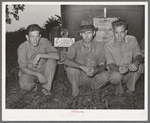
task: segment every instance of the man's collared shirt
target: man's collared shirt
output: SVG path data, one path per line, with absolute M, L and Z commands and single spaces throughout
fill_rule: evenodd
M 115 64 L 119 66 L 122 66 L 129 67 L 127 66 L 133 62 L 133 58 L 134 58 L 138 55 L 142 55 L 139 45 L 136 38 L 135 37 L 130 35 L 126 35 L 125 37 L 125 41 L 122 45 L 118 45 L 115 41 L 115 38 L 112 39 L 112 40 L 105 44 L 104 48 L 105 54 L 107 61 L 107 65 L 110 64 L 114 63 Z
M 95 68 L 96 67 L 99 65 L 104 64 L 106 60 L 104 53 L 104 50 L 102 44 L 98 42 L 96 42 L 93 40 L 91 45 L 90 50 L 86 49 L 86 47 L 84 45 L 82 40 L 78 41 L 71 45 L 73 46 L 69 47 L 68 52 L 66 56 L 67 57 L 73 60 L 75 60 L 75 61 L 84 65 L 91 66 Z
M 40 61 L 39 61 L 37 66 L 35 67 L 33 67 L 33 63 L 32 65 L 33 60 L 38 53 L 47 53 L 58 52 L 51 44 L 51 43 L 48 39 L 44 38 L 41 38 L 39 42 L 39 44 L 37 48 L 32 48 L 30 42 L 28 41 L 23 42 L 18 48 L 17 53 L 18 51 L 18 58 L 19 68 L 26 67 L 24 68 L 28 68 L 32 70 L 36 70 L 40 69 L 43 64 L 45 63 L 45 59 L 40 59 Z

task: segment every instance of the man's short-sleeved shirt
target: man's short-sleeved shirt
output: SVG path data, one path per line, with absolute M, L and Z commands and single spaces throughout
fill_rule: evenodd
M 36 68 L 32 66 L 34 65 L 32 64 L 33 60 L 38 53 L 46 53 L 46 54 L 54 52 L 58 52 L 51 44 L 51 43 L 48 39 L 44 38 L 41 38 L 39 42 L 39 44 L 37 48 L 36 49 L 32 49 L 31 46 L 30 42 L 28 41 L 23 42 L 18 48 L 17 50 L 18 54 L 18 58 L 19 68 L 26 67 L 24 68 L 28 68 L 32 70 L 36 70 L 40 69 L 43 64 L 45 63 L 45 59 L 40 59 Z
M 128 67 L 128 65 L 132 63 L 133 59 L 134 58 L 138 55 L 142 55 L 139 45 L 136 38 L 135 37 L 130 35 L 126 35 L 125 38 L 125 42 L 120 46 L 115 42 L 115 38 L 112 39 L 112 40 L 105 44 L 104 48 L 105 54 L 107 60 L 107 64 L 111 64 L 113 63 L 119 66 L 124 66 Z
M 103 64 L 107 61 L 106 60 L 104 52 L 103 46 L 102 44 L 98 42 L 92 41 L 91 49 L 90 52 L 88 52 L 86 51 L 82 40 L 78 41 L 71 45 L 73 46 L 69 47 L 68 52 L 66 56 L 67 57 L 73 60 L 74 60 L 79 63 L 85 65 L 94 67 L 94 68 L 98 66 L 99 65 Z

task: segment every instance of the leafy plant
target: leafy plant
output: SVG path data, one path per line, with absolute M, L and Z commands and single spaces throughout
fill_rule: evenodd
M 16 19 L 14 20 L 19 20 L 19 15 L 18 17 L 19 10 L 23 11 L 25 6 L 24 4 L 19 4 L 17 5 L 16 4 L 12 5 L 13 9 L 10 11 L 9 7 L 10 6 L 6 5 L 6 22 L 7 24 L 11 24 L 12 23 L 12 19 L 11 19 L 10 15 L 14 15 L 12 16 Z

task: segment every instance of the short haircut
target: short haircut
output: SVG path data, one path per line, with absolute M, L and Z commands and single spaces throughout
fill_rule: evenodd
M 40 35 L 41 33 L 41 27 L 37 24 L 32 24 L 28 26 L 26 30 L 27 35 L 30 33 L 28 32 L 35 31 L 39 31 Z
M 113 21 L 112 24 L 113 29 L 114 27 L 118 27 L 124 25 L 126 31 L 127 29 L 128 24 L 123 20 L 115 20 L 117 21 Z

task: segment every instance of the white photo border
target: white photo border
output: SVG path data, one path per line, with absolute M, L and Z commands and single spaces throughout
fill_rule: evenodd
M 147 121 L 148 119 L 148 2 L 2 2 L 2 121 Z M 6 63 L 5 51 L 6 47 L 6 42 L 5 36 L 6 31 L 5 14 L 5 10 L 6 4 L 15 4 L 36 5 L 49 5 L 47 4 L 54 5 L 104 5 L 144 5 L 145 7 L 145 99 L 145 108 L 142 110 L 91 110 L 78 110 L 70 109 L 64 110 L 44 109 L 40 110 L 36 109 L 37 110 L 31 109 L 33 110 L 25 109 L 18 109 L 20 110 L 12 109 L 5 109 L 5 97 L 6 77 L 5 73 Z

